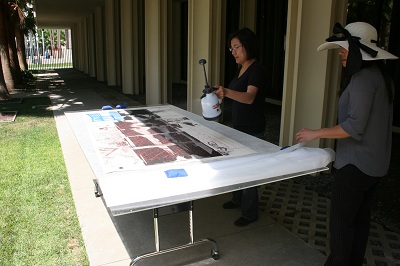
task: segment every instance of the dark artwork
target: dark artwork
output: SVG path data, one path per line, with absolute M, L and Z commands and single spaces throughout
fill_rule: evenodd
M 119 129 L 129 142 L 140 159 L 147 165 L 153 165 L 178 161 L 179 158 L 186 159 L 194 158 L 199 159 L 219 156 L 223 155 L 214 149 L 204 144 L 197 139 L 182 130 L 180 125 L 176 123 L 166 121 L 157 114 L 146 109 L 141 109 L 137 110 L 127 110 L 129 115 L 121 114 L 124 120 L 115 122 L 116 127 Z M 181 118 L 186 125 L 197 126 L 191 122 L 188 118 Z M 141 122 L 134 123 L 135 118 Z

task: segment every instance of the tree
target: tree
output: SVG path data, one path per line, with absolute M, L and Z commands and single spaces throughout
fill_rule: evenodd
M 11 98 L 11 97 L 7 89 L 3 74 L 2 66 L 0 63 L 0 101 L 3 100 L 7 100 Z M 1 13 L 0 15 L 1 17 Z
M 8 50 L 7 31 L 6 15 L 8 8 L 7 2 L 4 0 L 0 0 L 0 59 L 1 59 L 0 63 L 2 67 L 2 71 L 0 81 L 4 80 L 6 86 L 4 86 L 0 82 L 0 86 L 5 87 L 7 90 L 0 90 L 0 99 L 6 99 L 10 98 L 9 93 L 10 88 L 14 89 L 14 83 L 12 77 Z
M 15 34 L 17 45 L 17 52 L 19 64 L 22 71 L 28 71 L 28 65 L 26 59 L 26 52 L 25 41 L 24 36 L 31 32 L 34 34 L 36 30 L 36 27 L 34 18 L 33 9 L 29 7 L 31 3 L 31 0 L 21 0 L 11 4 L 12 16 L 13 20 L 15 24 Z
M 66 35 L 65 30 L 55 29 L 42 29 L 43 38 L 39 38 L 39 45 L 46 50 L 49 50 L 50 54 L 50 55 L 54 56 L 56 55 L 55 50 L 56 47 L 59 51 L 58 55 L 58 59 L 62 57 L 61 51 L 61 47 L 65 45 L 66 45 L 67 39 L 66 41 L 67 36 Z
M 2 100 L 10 98 L 9 92 L 13 90 L 16 82 L 22 82 L 21 70 L 28 70 L 26 59 L 24 36 L 27 32 L 35 30 L 35 26 L 33 12 L 31 5 L 32 0 L 0 0 L 0 62 L 2 70 L 0 80 L 0 100 Z
M 14 86 L 10 87 L 8 87 L 9 91 L 13 91 L 15 89 L 15 85 L 21 82 L 22 80 L 21 70 L 19 64 L 18 59 L 15 38 L 16 40 L 15 33 L 15 29 L 16 27 L 15 22 L 12 17 L 12 4 L 9 0 L 7 3 L 7 8 L 5 13 L 5 17 L 7 37 L 7 45 L 9 57 L 9 64 L 11 75 L 11 77 L 13 81 Z M 7 82 L 8 78 L 10 77 L 5 77 Z

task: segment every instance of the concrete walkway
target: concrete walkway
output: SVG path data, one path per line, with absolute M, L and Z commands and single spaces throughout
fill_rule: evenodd
M 57 71 L 61 85 L 48 92 L 52 101 L 58 131 L 67 168 L 74 200 L 89 260 L 91 265 L 129 265 L 131 259 L 141 254 L 155 251 L 152 211 L 147 211 L 114 217 L 108 212 L 101 198 L 95 198 L 94 193 L 94 175 L 84 155 L 77 142 L 66 118 L 63 112 L 93 109 L 98 109 L 105 105 L 119 103 L 135 104 L 128 98 L 103 97 L 115 93 L 104 85 L 73 69 Z M 323 265 L 325 256 L 269 217 L 266 213 L 260 211 L 260 220 L 244 228 L 235 227 L 232 222 L 240 216 L 240 210 L 223 210 L 221 206 L 226 201 L 230 199 L 229 193 L 223 195 L 196 201 L 194 212 L 194 241 L 204 238 L 211 238 L 217 241 L 220 253 L 220 260 L 213 260 L 210 255 L 212 246 L 207 243 L 139 261 L 136 265 L 285 265 L 302 266 Z M 189 243 L 189 233 L 188 212 L 182 212 L 177 214 L 161 217 L 159 220 L 161 249 Z M 136 188 L 132 188 L 133 194 Z

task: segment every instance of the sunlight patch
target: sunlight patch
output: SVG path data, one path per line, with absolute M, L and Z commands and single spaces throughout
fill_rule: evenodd
M 0 122 L 13 122 L 15 120 L 17 113 L 17 111 L 2 111 L 4 112 L 0 112 Z

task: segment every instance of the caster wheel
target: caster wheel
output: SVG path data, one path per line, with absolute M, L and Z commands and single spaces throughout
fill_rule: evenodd
M 211 255 L 214 260 L 218 260 L 219 259 L 219 255 L 218 251 L 216 251 L 212 250 Z

